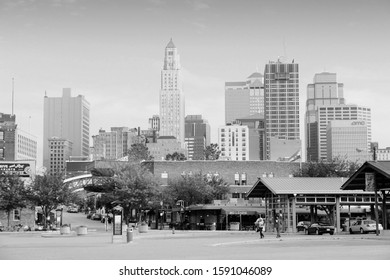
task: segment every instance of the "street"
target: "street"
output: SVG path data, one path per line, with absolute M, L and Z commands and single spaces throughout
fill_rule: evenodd
M 182 231 L 176 230 L 174 234 L 169 230 L 150 230 L 146 233 L 139 233 L 134 230 L 133 241 L 129 243 L 126 242 L 126 233 L 122 237 L 123 243 L 112 243 L 111 226 L 106 233 L 103 222 L 87 220 L 83 213 L 64 213 L 64 223 L 71 224 L 73 232 L 80 225 L 88 226 L 88 234 L 84 236 L 78 236 L 74 233 L 67 236 L 42 232 L 28 232 L 0 233 L 0 259 L 5 260 L 128 260 L 252 260 L 390 260 L 390 235 L 384 234 L 377 236 L 375 234 L 355 235 L 344 234 L 334 235 L 309 236 L 301 234 L 286 234 L 277 240 L 275 233 L 265 232 L 265 239 L 259 239 L 258 233 L 251 231 Z

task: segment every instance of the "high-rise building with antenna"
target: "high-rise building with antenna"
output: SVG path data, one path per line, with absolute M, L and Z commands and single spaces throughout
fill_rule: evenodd
M 299 73 L 298 64 L 293 61 L 290 63 L 286 63 L 279 58 L 278 61 L 266 63 L 264 74 L 264 91 L 265 107 L 264 111 L 266 135 L 266 159 L 273 159 L 272 153 L 272 149 L 278 150 L 282 144 L 285 155 L 282 158 L 288 158 L 294 154 L 300 147 L 299 141 L 300 137 L 299 112 Z M 271 143 L 275 143 L 273 148 Z M 279 153 L 277 157 L 281 157 Z

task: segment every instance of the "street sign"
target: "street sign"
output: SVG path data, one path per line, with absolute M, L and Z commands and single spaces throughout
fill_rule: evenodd
M 113 235 L 122 235 L 122 211 L 123 211 L 122 207 L 118 206 L 114 208 L 113 209 Z
M 31 175 L 31 168 L 29 163 L 18 163 L 15 162 L 11 163 L 0 163 L 0 175 L 4 174 L 7 175 L 16 175 L 20 177 L 30 177 Z

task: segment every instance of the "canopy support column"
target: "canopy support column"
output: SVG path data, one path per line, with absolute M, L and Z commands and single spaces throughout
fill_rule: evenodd
M 341 228 L 340 215 L 340 197 L 338 196 L 336 196 L 336 207 L 335 205 L 336 209 L 336 233 L 340 233 L 339 232 Z

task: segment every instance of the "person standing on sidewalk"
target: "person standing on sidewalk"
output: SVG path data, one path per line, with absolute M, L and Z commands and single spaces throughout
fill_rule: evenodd
M 255 224 L 257 228 L 257 231 L 260 232 L 260 238 L 264 238 L 263 229 L 264 231 L 264 220 L 261 216 L 260 214 L 259 217 L 256 221 Z
M 276 214 L 275 219 L 275 226 L 277 234 L 276 238 L 280 238 L 281 237 L 280 232 L 282 225 L 282 215 L 283 214 L 280 213 Z

